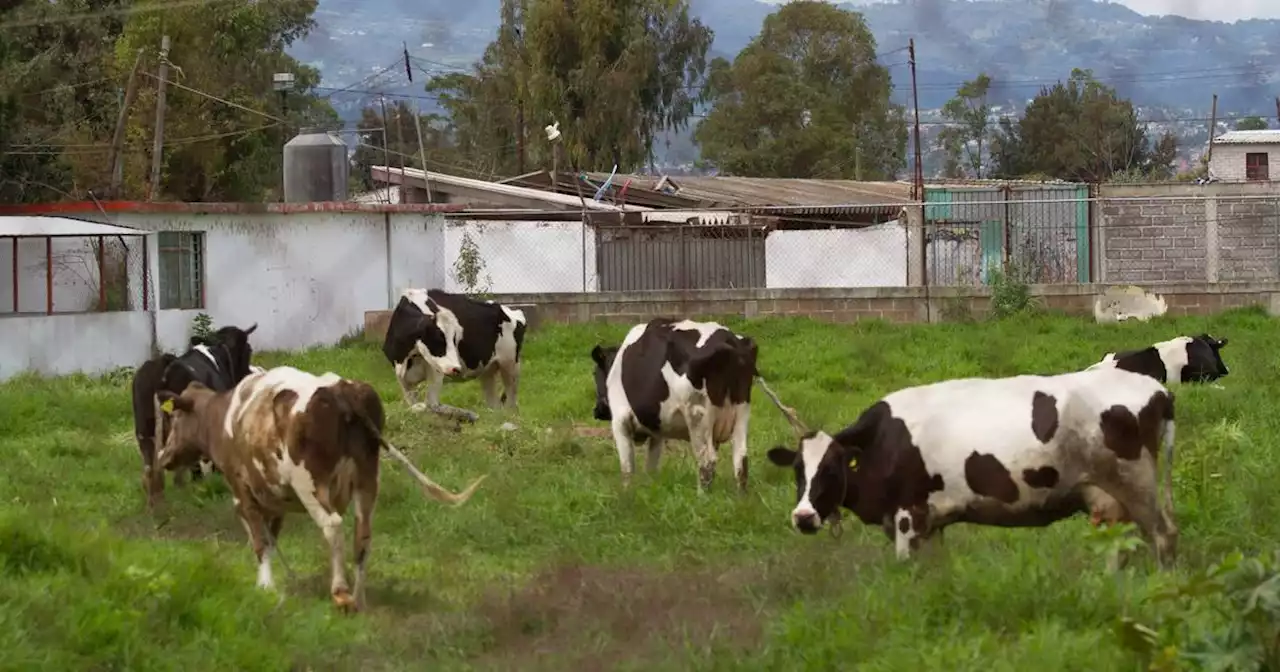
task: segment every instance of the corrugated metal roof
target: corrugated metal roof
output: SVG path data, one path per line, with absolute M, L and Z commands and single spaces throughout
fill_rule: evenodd
M 1251 130 L 1241 131 L 1237 130 L 1228 132 L 1214 139 L 1214 144 L 1280 144 L 1280 130 Z
M 138 236 L 149 235 L 148 231 L 57 216 L 0 216 L 0 237 L 79 237 L 102 236 Z
M 583 203 L 577 196 L 570 196 L 549 191 L 462 177 L 412 168 L 404 168 L 380 166 L 375 165 L 370 167 L 374 179 L 386 179 L 393 175 L 399 178 L 403 169 L 403 176 L 410 180 L 422 181 L 425 177 L 433 185 L 453 186 L 539 202 L 577 209 L 582 207 Z M 585 203 L 586 209 L 617 212 L 625 209 L 610 204 L 597 202 L 587 197 Z M 626 211 L 642 211 L 648 209 L 638 206 L 625 206 Z
M 737 207 L 802 206 L 817 211 L 831 211 L 833 206 L 897 205 L 910 203 L 910 184 L 905 182 L 863 182 L 848 180 L 838 180 L 705 176 L 667 176 L 668 186 L 672 183 L 679 187 L 676 195 L 701 201 L 708 207 Z M 621 184 L 630 178 L 632 185 L 656 191 L 662 175 L 614 175 L 614 184 Z M 590 173 L 589 177 L 594 181 L 602 181 L 608 178 L 608 173 Z

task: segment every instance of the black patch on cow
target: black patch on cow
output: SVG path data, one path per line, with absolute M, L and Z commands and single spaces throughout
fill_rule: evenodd
M 1167 372 L 1166 365 L 1159 352 L 1153 345 L 1142 349 L 1120 352 L 1115 355 L 1115 368 L 1148 376 L 1163 383 L 1167 383 Z
M 497 341 L 500 337 L 503 323 L 514 322 L 497 302 L 479 301 L 461 294 L 451 294 L 438 289 L 430 289 L 427 293 L 430 300 L 440 307 L 452 311 L 463 330 L 463 336 L 458 345 L 459 355 L 465 367 L 472 370 L 479 369 L 493 358 Z M 513 332 L 518 359 L 525 331 L 518 323 Z
M 413 353 L 416 342 L 421 341 L 435 356 L 443 356 L 447 348 L 443 333 L 435 324 L 434 317 L 426 314 L 406 297 L 402 296 L 392 314 L 384 340 L 383 349 L 384 354 L 391 363 L 396 364 L 403 362 Z
M 1220 355 L 1220 350 L 1227 345 L 1227 339 L 1217 340 L 1205 333 L 1195 337 L 1186 346 L 1187 363 L 1182 370 L 1180 378 L 1183 383 L 1205 383 L 1215 381 L 1224 376 L 1228 375 L 1228 370 Z
M 961 522 L 1002 527 L 1043 527 L 1088 510 L 1087 506 L 1079 488 L 1059 493 L 1054 493 L 1040 506 L 1012 509 L 988 500 L 977 500 L 971 503 L 956 520 Z
M 675 329 L 671 326 L 676 320 L 657 318 L 648 323 L 640 337 L 621 351 L 621 379 L 623 390 L 639 424 L 650 432 L 660 432 L 660 405 L 671 393 L 661 371 L 666 363 L 678 374 L 686 376 L 694 386 L 706 390 L 711 403 L 717 406 L 749 402 L 753 377 L 756 373 L 757 346 L 751 338 L 739 338 L 727 329 L 718 329 L 699 347 L 700 332 L 696 330 Z
M 1157 453 L 1164 422 L 1173 419 L 1173 400 L 1169 393 L 1161 391 L 1154 394 L 1136 416 L 1126 407 L 1117 404 L 1101 413 L 1099 421 L 1105 445 L 1121 459 L 1133 461 L 1139 459 L 1144 448 L 1148 450 L 1154 457 Z
M 610 421 L 612 417 L 608 399 L 607 380 L 609 371 L 615 361 L 618 350 L 618 346 L 605 346 L 597 344 L 591 351 L 591 356 L 595 366 L 593 371 L 596 393 L 596 401 L 593 410 L 593 417 L 598 420 L 605 421 Z
M 1050 442 L 1056 433 L 1059 421 L 1055 398 L 1051 395 L 1038 391 L 1033 394 L 1031 426 L 1033 433 L 1040 442 L 1046 444 Z
M 835 443 L 846 447 L 844 469 L 849 458 L 857 458 L 856 468 L 848 471 L 850 480 L 845 503 L 865 524 L 876 525 L 901 508 L 910 510 L 927 506 L 929 493 L 943 489 L 943 477 L 928 472 L 921 454 L 905 422 L 894 416 L 891 406 L 882 399 L 866 409 L 855 423 L 833 436 Z
M 1041 489 L 1050 489 L 1056 486 L 1059 481 L 1059 474 L 1056 468 L 1049 466 L 1044 466 L 1036 468 L 1027 468 L 1022 471 L 1023 480 L 1029 487 Z
M 979 453 L 975 451 L 965 461 L 964 465 L 966 482 L 972 491 L 979 495 L 992 498 L 1011 505 L 1019 500 L 1019 493 L 1015 482 L 1006 467 L 993 455 Z

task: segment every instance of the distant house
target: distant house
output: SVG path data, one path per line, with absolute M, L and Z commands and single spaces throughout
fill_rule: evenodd
M 1209 164 L 1210 176 L 1224 182 L 1271 181 L 1271 166 L 1276 165 L 1280 169 L 1280 130 L 1249 130 L 1245 131 L 1230 131 L 1213 139 L 1212 155 Z

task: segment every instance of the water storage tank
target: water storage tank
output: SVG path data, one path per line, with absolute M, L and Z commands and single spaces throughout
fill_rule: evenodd
M 337 134 L 317 129 L 302 129 L 301 133 L 286 143 L 283 151 L 284 193 L 286 202 L 347 201 L 349 172 L 350 168 L 346 144 Z

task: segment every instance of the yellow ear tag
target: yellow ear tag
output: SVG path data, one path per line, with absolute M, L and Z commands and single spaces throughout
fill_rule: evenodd
M 166 413 L 172 413 L 174 409 L 174 404 L 172 399 L 168 399 L 162 403 L 160 408 Z
M 851 458 L 849 462 L 849 466 L 851 469 L 855 469 L 857 464 L 857 458 L 855 457 Z

